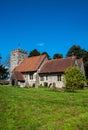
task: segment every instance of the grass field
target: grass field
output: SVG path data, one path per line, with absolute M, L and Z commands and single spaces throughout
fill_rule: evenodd
M 9 87 L 0 86 L 0 130 L 88 130 L 88 89 L 84 90 L 81 90 L 74 93 L 66 92 L 57 92 L 50 90 L 46 88 L 41 88 L 37 89 L 33 88 L 28 88 L 30 89 L 24 88 L 13 87 L 7 86 Z

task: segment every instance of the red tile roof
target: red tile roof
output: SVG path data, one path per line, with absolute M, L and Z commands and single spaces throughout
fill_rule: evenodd
M 22 73 L 18 72 L 14 72 L 14 74 L 15 78 L 19 81 L 25 81 L 24 77 L 23 77 Z
M 73 66 L 75 62 L 76 57 L 75 56 L 73 57 L 64 58 L 52 60 L 47 60 L 41 70 L 40 73 L 52 73 L 61 72 L 65 72 L 67 68 Z
M 37 70 L 43 61 L 46 57 L 45 53 L 44 55 L 36 56 L 28 58 L 26 58 L 20 63 L 21 64 L 17 66 L 13 71 L 20 72 L 28 72 L 37 71 Z

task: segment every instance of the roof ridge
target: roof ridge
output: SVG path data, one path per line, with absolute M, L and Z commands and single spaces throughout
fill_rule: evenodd
M 33 56 L 27 58 L 30 58 L 41 57 L 45 55 L 46 57 L 46 54 L 41 54 L 43 55 Z
M 48 60 L 45 62 L 49 61 L 48 62 L 60 60 L 65 60 L 73 58 L 76 58 L 76 56 L 73 57 L 72 55 L 71 57 L 63 58 L 54 59 Z

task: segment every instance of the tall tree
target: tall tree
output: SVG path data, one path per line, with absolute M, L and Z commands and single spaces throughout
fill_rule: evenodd
M 58 53 L 56 53 L 53 55 L 53 59 L 56 59 L 63 58 L 63 55 Z
M 10 55 L 7 55 L 6 59 L 2 62 L 3 66 L 7 66 L 5 67 L 10 68 Z
M 2 62 L 2 65 L 6 67 L 5 68 L 9 69 L 8 70 L 8 79 L 10 76 L 10 55 L 7 55 L 6 59 Z
M 8 69 L 1 65 L 0 66 L 0 80 L 3 80 L 8 78 L 8 73 L 9 75 L 8 70 Z
M 76 56 L 79 60 L 79 58 L 83 58 L 85 71 L 87 79 L 88 77 L 88 52 L 80 47 L 80 46 L 73 45 L 69 50 L 67 53 L 66 57 L 67 55 L 67 57 L 75 55 L 73 56 Z
M 9 69 L 8 69 L 10 66 L 8 68 L 7 64 L 3 64 L 6 63 L 6 62 L 1 61 L 2 59 L 1 54 L 0 56 L 0 80 L 4 80 L 8 78 L 9 78 Z M 9 61 L 10 63 L 10 58 Z M 7 58 L 6 59 L 7 61 Z
M 88 77 L 88 52 L 85 52 L 83 56 L 84 66 L 87 79 Z
M 40 54 L 40 52 L 36 49 L 35 49 L 30 52 L 28 57 L 37 56 L 41 55 Z
M 82 50 L 80 46 L 73 45 L 69 50 L 70 51 L 68 51 L 66 56 L 69 57 L 69 56 L 73 56 L 73 55 L 77 57 L 77 58 L 81 58 L 83 53 L 83 48 Z

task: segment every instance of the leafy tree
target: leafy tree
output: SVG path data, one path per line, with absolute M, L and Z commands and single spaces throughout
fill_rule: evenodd
M 83 55 L 84 66 L 85 70 L 86 77 L 88 78 L 88 52 L 86 51 Z
M 9 56 L 9 60 L 7 60 L 7 57 L 5 61 L 6 62 L 3 62 L 1 61 L 2 57 L 0 55 L 0 80 L 4 80 L 8 78 L 9 78 L 9 69 L 8 69 L 10 66 L 10 58 Z M 8 61 L 9 61 L 9 65 L 8 67 L 7 62 Z
M 56 53 L 53 55 L 53 59 L 56 59 L 63 58 L 63 55 L 61 54 Z
M 70 89 L 68 90 L 73 91 L 79 88 L 83 88 L 86 82 L 86 79 L 82 72 L 78 69 L 80 68 L 75 67 L 71 67 L 67 69 L 65 73 L 65 84 L 66 90 Z
M 83 58 L 85 71 L 87 79 L 88 77 L 88 52 L 80 47 L 80 46 L 73 45 L 69 50 L 67 53 L 66 57 L 67 55 L 67 57 L 75 55 L 73 56 L 76 56 L 79 60 L 79 58 Z
M 4 80 L 4 79 L 8 78 L 8 69 L 1 65 L 0 66 L 0 80 Z
M 47 58 L 50 60 L 51 59 L 48 53 L 47 52 L 43 52 L 42 55 L 45 54 L 46 54 Z
M 82 57 L 83 51 L 80 46 L 73 45 L 69 50 L 70 51 L 68 51 L 66 56 L 69 57 L 69 56 L 73 56 L 73 55 L 77 57 L 78 59 Z
M 41 53 L 37 50 L 35 49 L 31 51 L 28 57 L 37 56 L 41 55 L 39 54 Z

